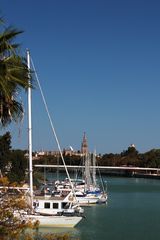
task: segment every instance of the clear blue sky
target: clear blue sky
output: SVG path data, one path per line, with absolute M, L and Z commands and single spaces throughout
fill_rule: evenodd
M 160 148 L 160 2 L 156 0 L 83 0 L 48 0 L 44 1 L 32 0 L 25 1 L 15 0 L 2 0 L 0 7 L 1 14 L 9 24 L 25 31 L 17 40 L 22 43 L 23 50 L 29 48 L 37 71 L 60 142 L 62 148 L 71 146 L 75 149 L 80 149 L 83 132 L 86 131 L 90 152 L 96 148 L 98 153 L 119 153 L 128 148 L 129 144 L 134 143 L 139 152 L 145 152 L 153 148 Z M 49 123 L 38 90 L 33 91 L 33 150 L 47 149 L 52 150 L 57 148 L 52 136 Z M 8 129 L 12 131 L 13 140 L 12 147 L 17 148 L 27 148 L 27 126 L 25 121 L 20 126 L 15 125 Z M 28 99 L 23 98 L 24 105 Z

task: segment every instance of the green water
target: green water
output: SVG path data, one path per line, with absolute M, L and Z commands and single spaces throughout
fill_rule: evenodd
M 160 239 L 160 180 L 141 179 L 135 178 L 113 178 L 109 177 L 104 179 L 107 181 L 108 195 L 109 193 L 107 205 L 97 205 L 90 207 L 86 207 L 85 210 L 86 218 L 82 220 L 76 228 L 69 231 L 70 232 L 71 235 L 76 237 L 81 240 L 140 240 L 144 239 L 147 240 L 151 240 Z M 68 230 L 63 229 L 56 229 L 53 231 L 64 232 L 68 231 Z M 46 229 L 45 231 L 50 231 Z

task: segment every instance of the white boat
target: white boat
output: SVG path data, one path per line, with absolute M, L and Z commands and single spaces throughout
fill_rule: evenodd
M 64 228 L 62 227 L 66 228 L 67 227 L 72 228 L 74 227 L 79 223 L 82 218 L 74 216 L 69 216 L 71 217 L 65 216 L 55 216 L 53 217 L 49 216 L 45 216 L 45 217 L 41 215 L 31 215 L 29 216 L 28 214 L 27 218 L 32 220 L 33 221 L 39 221 L 40 225 L 40 227 L 59 227 Z
M 81 221 L 83 216 L 83 212 L 84 212 L 82 208 L 80 208 L 78 204 L 72 201 L 68 201 L 68 199 L 69 195 L 67 197 L 57 196 L 53 196 L 44 194 L 43 196 L 41 195 L 34 195 L 33 188 L 33 181 L 32 158 L 32 130 L 31 107 L 31 89 L 29 86 L 28 93 L 28 124 L 29 146 L 29 165 L 30 187 L 30 195 L 31 213 L 24 213 L 24 215 L 23 215 L 25 219 L 30 219 L 34 221 L 39 221 L 39 226 L 48 227 L 74 227 Z M 70 177 L 64 161 L 60 146 L 51 119 L 47 108 L 47 111 L 51 124 L 60 152 L 66 171 L 68 178 L 69 179 L 71 178 Z M 30 70 L 30 55 L 28 50 L 27 52 L 27 57 L 28 67 Z M 69 194 L 74 194 L 74 190 L 72 189 Z M 45 100 L 43 94 L 43 100 Z M 45 108 L 46 106 L 46 101 L 45 103 Z M 72 183 L 70 181 L 71 185 L 72 187 Z M 40 90 L 42 91 L 41 87 Z M 35 68 L 34 71 L 35 73 Z
M 93 183 L 87 185 L 87 190 L 85 191 L 89 194 L 95 194 L 98 198 L 97 204 L 98 203 L 106 203 L 107 201 L 108 196 L 106 191 L 105 190 L 104 186 L 100 172 L 99 170 L 99 177 L 101 185 L 101 187 L 97 184 L 96 171 L 96 152 L 94 152 L 92 156 L 92 165 L 91 162 L 91 157 L 89 157 L 90 159 L 87 167 L 88 167 L 91 177 L 92 175 L 91 182 Z
M 62 181 L 56 181 L 55 184 L 56 188 L 59 192 L 63 190 L 64 191 L 69 188 L 70 188 L 70 181 L 71 181 L 74 188 L 75 193 L 76 197 L 76 201 L 82 206 L 83 205 L 87 205 L 99 203 L 106 203 L 107 199 L 107 194 L 104 188 L 103 182 L 100 174 L 99 172 L 102 187 L 100 188 L 97 183 L 96 174 L 96 167 L 95 169 L 96 163 L 96 153 L 90 154 L 88 151 L 88 146 L 87 141 L 86 134 L 84 133 L 82 145 L 82 152 L 83 160 L 82 165 L 85 168 L 79 167 L 82 177 L 81 179 L 74 178 L 76 179 L 66 179 Z M 91 160 L 91 156 L 93 156 L 92 158 Z
M 81 206 L 85 205 L 96 204 L 98 202 L 99 198 L 99 197 L 94 194 L 90 194 L 84 193 L 81 191 L 75 191 L 77 200 L 80 205 Z
M 108 198 L 106 191 L 105 191 L 102 179 L 100 173 L 99 174 L 100 179 L 101 183 L 101 189 L 100 187 L 97 183 L 96 172 L 96 167 L 95 169 L 96 163 L 96 155 L 95 151 L 92 155 L 93 156 L 91 160 L 91 154 L 85 151 L 83 162 L 84 167 L 85 165 L 84 172 L 82 175 L 82 179 L 80 183 L 80 181 L 73 180 L 74 184 L 75 191 L 77 198 L 77 199 L 81 206 L 82 205 L 85 203 L 91 204 L 96 203 L 106 203 L 107 201 L 107 196 Z M 85 136 L 85 140 L 86 142 L 86 138 Z
M 97 183 L 96 172 L 96 167 L 95 169 L 96 163 L 96 155 L 95 151 L 92 155 L 91 159 L 91 154 L 86 150 L 84 154 L 83 155 L 83 161 L 82 165 L 84 166 L 84 170 L 83 172 L 83 168 L 80 168 L 82 172 L 82 179 L 77 179 L 77 178 L 68 180 L 70 179 L 67 178 L 62 181 L 56 181 L 55 184 L 56 189 L 59 193 L 67 191 L 72 189 L 71 188 L 70 181 L 71 181 L 74 188 L 76 199 L 73 197 L 74 200 L 78 202 L 80 206 L 86 206 L 99 203 L 106 203 L 107 201 L 107 194 L 104 188 L 103 182 L 99 171 L 99 176 L 101 183 L 101 189 L 100 187 Z M 84 137 L 85 141 L 85 144 L 87 144 L 87 140 L 85 135 Z
M 79 181 L 79 183 L 80 184 L 76 185 L 77 181 L 72 179 L 71 181 L 72 181 L 74 189 L 75 194 L 74 195 L 70 193 L 69 197 L 68 198 L 69 201 L 73 201 L 78 202 L 79 205 L 82 206 L 86 205 L 95 204 L 98 202 L 99 198 L 96 194 L 89 194 L 85 193 L 84 188 L 84 182 L 83 180 Z M 70 191 L 71 191 L 70 182 L 69 184 L 68 179 L 64 180 L 66 181 L 58 182 L 56 185 L 56 191 L 60 193 L 61 195 L 61 192 Z

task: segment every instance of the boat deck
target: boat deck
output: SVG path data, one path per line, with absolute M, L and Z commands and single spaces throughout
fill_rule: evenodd
M 59 201 L 57 200 L 62 201 L 66 198 L 65 197 L 55 196 L 50 195 L 52 196 L 49 195 L 36 195 L 35 197 L 34 195 L 34 200 L 52 200 Z

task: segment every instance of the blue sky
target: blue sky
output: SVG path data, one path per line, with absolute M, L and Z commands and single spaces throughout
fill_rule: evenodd
M 128 148 L 129 144 L 134 143 L 139 152 L 144 152 L 154 148 L 160 148 L 160 30 L 160 2 L 156 0 L 94 0 L 90 1 L 62 0 L 33 1 L 7 0 L 1 0 L 0 13 L 9 24 L 25 31 L 16 41 L 21 43 L 23 51 L 29 48 L 37 71 L 60 142 L 62 148 L 66 148 L 71 145 L 75 149 L 80 149 L 83 132 L 86 131 L 90 152 L 96 148 L 98 153 L 119 153 Z M 38 90 L 33 90 L 33 150 L 45 149 L 52 150 L 57 148 L 52 135 L 44 107 Z M 27 127 L 26 122 L 27 108 L 26 110 L 24 122 L 19 125 L 14 125 L 6 129 L 11 131 L 13 140 L 12 144 L 13 148 L 27 148 Z M 25 107 L 28 99 L 23 97 Z

